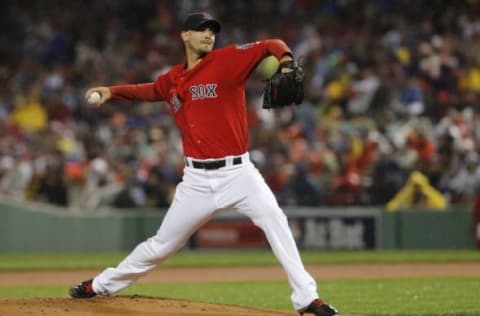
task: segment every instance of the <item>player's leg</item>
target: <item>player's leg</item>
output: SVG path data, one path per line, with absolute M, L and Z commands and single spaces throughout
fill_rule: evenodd
M 137 279 L 151 270 L 183 246 L 188 239 L 198 228 L 210 218 L 216 208 L 208 184 L 199 172 L 192 171 L 190 172 L 186 169 L 183 182 L 178 185 L 175 194 L 173 201 L 156 235 L 141 243 L 115 268 L 108 268 L 93 279 L 93 289 L 95 293 L 103 295 L 110 295 L 124 289 Z
M 236 179 L 235 191 L 237 195 L 241 195 L 239 201 L 235 206 L 239 211 L 251 218 L 253 222 L 263 230 L 270 245 L 275 255 L 278 259 L 286 272 L 290 284 L 293 290 L 291 298 L 294 307 L 297 311 L 306 307 L 314 300 L 318 298 L 316 283 L 310 274 L 306 271 L 302 262 L 294 239 L 288 224 L 287 218 L 279 206 L 272 192 L 265 182 L 262 176 L 253 165 L 249 164 Z

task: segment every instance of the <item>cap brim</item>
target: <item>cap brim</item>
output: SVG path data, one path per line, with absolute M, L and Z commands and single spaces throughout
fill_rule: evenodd
M 214 33 L 217 33 L 221 31 L 221 26 L 219 22 L 215 20 L 211 19 L 213 20 L 208 20 L 203 22 L 194 29 L 202 29 L 202 28 L 207 26 L 211 26 Z

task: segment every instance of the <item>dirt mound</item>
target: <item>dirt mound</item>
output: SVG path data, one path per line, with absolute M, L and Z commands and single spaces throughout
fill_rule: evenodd
M 269 310 L 236 306 L 205 303 L 180 300 L 165 299 L 141 296 L 118 296 L 107 298 L 103 297 L 81 300 L 77 300 L 69 298 L 42 298 L 0 299 L 0 316 L 18 316 L 22 315 L 37 316 L 65 315 L 70 316 L 92 316 L 113 315 L 117 316 L 128 315 L 143 316 L 141 315 L 172 316 L 221 316 L 225 315 L 234 316 L 238 315 L 259 316 L 289 316 L 298 315 L 293 312 Z

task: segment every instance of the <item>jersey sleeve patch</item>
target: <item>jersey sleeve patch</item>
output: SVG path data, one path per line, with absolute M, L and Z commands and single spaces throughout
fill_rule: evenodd
M 253 42 L 241 44 L 236 44 L 235 46 L 237 49 L 244 50 L 248 49 L 258 44 L 260 42 L 256 41 L 258 42 Z

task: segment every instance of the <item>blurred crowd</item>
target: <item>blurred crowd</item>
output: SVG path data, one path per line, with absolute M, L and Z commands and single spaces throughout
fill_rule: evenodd
M 0 3 L 0 27 L 9 31 L 0 33 L 0 193 L 23 200 L 41 201 L 66 207 L 90 209 L 106 206 L 122 208 L 164 208 L 169 205 L 176 185 L 182 178 L 183 158 L 180 136 L 167 107 L 163 103 L 111 102 L 99 108 L 87 105 L 83 97 L 86 89 L 93 86 L 148 82 L 183 60 L 183 47 L 179 38 L 179 24 L 189 12 L 206 10 L 222 21 L 223 29 L 217 37 L 217 47 L 269 38 L 281 38 L 290 46 L 306 70 L 306 98 L 301 106 L 268 112 L 260 108 L 265 77 L 272 72 L 272 63 L 262 63 L 249 79 L 246 92 L 249 120 L 251 157 L 276 195 L 281 205 L 294 206 L 368 205 L 385 206 L 406 184 L 413 171 L 425 186 L 440 193 L 450 207 L 471 205 L 480 184 L 480 13 L 480 1 L 415 1 L 401 0 L 343 1 L 286 0 L 196 1 L 114 0 L 32 1 Z M 427 205 L 421 189 L 410 202 L 411 206 Z

